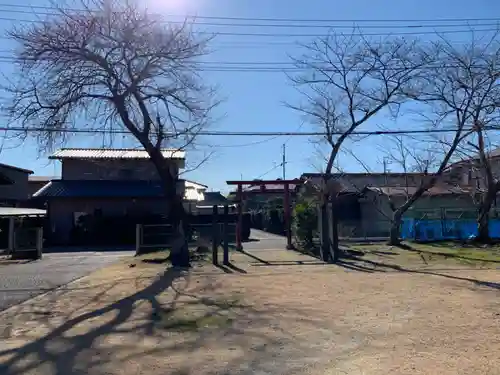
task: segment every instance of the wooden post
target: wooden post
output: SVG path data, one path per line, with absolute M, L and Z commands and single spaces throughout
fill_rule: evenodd
M 285 182 L 284 187 L 284 208 L 285 222 L 287 241 L 286 249 L 291 250 L 295 249 L 294 248 L 292 244 L 291 221 L 290 199 L 290 195 L 289 184 Z
M 228 226 L 229 227 L 228 223 L 229 217 L 229 209 L 228 204 L 224 205 L 224 214 L 223 231 L 224 235 L 223 252 L 223 264 L 225 265 L 229 265 L 229 234 Z
M 9 217 L 8 236 L 8 253 L 11 254 L 14 252 L 15 248 L 15 226 L 14 217 Z
M 329 258 L 331 262 L 335 263 L 338 261 L 339 257 L 338 227 L 336 208 L 337 210 L 336 203 L 337 202 L 336 197 L 332 197 L 330 202 L 331 207 L 328 213 L 329 215 L 328 222 L 329 228 L 328 232 L 329 236 Z
M 242 243 L 241 233 L 242 235 L 242 217 L 243 211 L 242 213 L 243 207 L 242 208 L 243 198 L 243 193 L 242 188 L 243 188 L 241 184 L 239 184 L 238 187 L 237 193 L 237 197 L 238 207 L 237 205 L 238 213 L 238 218 L 236 232 L 236 250 L 240 252 L 243 248 Z
M 142 232 L 142 228 L 141 224 L 136 224 L 136 246 L 135 244 L 136 255 L 139 255 L 140 253 L 142 238 L 141 240 Z
M 329 245 L 330 235 L 328 225 L 328 210 L 325 205 L 321 205 L 319 209 L 320 227 L 321 229 L 320 234 L 321 241 L 320 252 L 321 260 L 328 262 L 330 253 L 329 249 Z
M 37 236 L 36 237 L 36 250 L 37 254 L 36 259 L 42 259 L 43 249 L 43 229 L 42 227 L 38 227 L 37 229 L 36 227 L 36 232 Z
M 218 216 L 218 206 L 214 204 L 213 208 L 212 221 L 212 257 L 213 263 L 214 265 L 218 265 L 218 256 L 219 238 L 218 233 L 219 229 Z

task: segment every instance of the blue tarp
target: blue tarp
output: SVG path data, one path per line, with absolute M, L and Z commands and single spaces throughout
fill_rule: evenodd
M 460 219 L 454 220 L 426 220 L 404 219 L 401 229 L 401 235 L 403 239 L 410 239 L 422 241 L 451 240 L 455 239 L 462 240 L 468 239 L 477 235 L 477 222 L 471 219 L 465 220 Z M 489 233 L 492 238 L 500 238 L 500 219 L 490 219 L 489 226 Z

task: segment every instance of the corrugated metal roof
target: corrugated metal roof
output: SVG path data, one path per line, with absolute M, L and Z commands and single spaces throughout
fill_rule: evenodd
M 30 216 L 45 216 L 46 214 L 46 210 L 37 209 L 29 208 L 24 208 L 4 207 L 0 207 L 0 217 L 9 217 Z
M 49 157 L 49 159 L 65 159 L 69 158 L 86 159 L 148 159 L 149 157 L 148 153 L 144 150 L 130 149 L 90 149 L 66 148 L 58 151 Z M 161 151 L 165 159 L 185 159 L 185 151 L 169 149 L 165 149 Z
M 61 177 L 51 176 L 29 176 L 28 179 L 29 182 L 48 182 L 52 180 L 60 178 Z

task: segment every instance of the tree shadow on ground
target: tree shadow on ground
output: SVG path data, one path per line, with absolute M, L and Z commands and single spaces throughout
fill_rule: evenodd
M 77 367 L 75 360 L 81 351 L 91 347 L 101 336 L 116 332 L 124 332 L 117 328 L 131 317 L 135 304 L 139 301 L 149 301 L 154 309 L 161 309 L 155 297 L 170 287 L 173 281 L 182 274 L 182 269 L 170 268 L 150 285 L 138 292 L 98 309 L 90 311 L 68 320 L 45 336 L 16 349 L 11 357 L 0 365 L 0 374 L 21 374 L 32 369 L 33 366 L 46 362 L 55 365 L 54 374 L 71 374 Z M 73 328 L 82 323 L 104 315 L 113 311 L 115 315 L 112 320 L 98 327 L 81 334 L 68 338 L 64 335 Z M 39 359 L 26 367 L 14 368 L 16 364 L 34 355 Z M 65 348 L 56 353 L 50 349 L 50 345 L 58 341 L 65 342 Z M 9 350 L 0 352 L 0 357 L 9 354 Z
M 19 347 L 0 351 L 0 375 L 41 374 L 65 375 L 70 374 L 95 374 L 108 373 L 104 368 L 115 361 L 120 366 L 128 361 L 139 361 L 142 365 L 142 359 L 151 356 L 167 357 L 181 353 L 188 353 L 187 358 L 196 359 L 195 352 L 210 342 L 229 340 L 234 347 L 240 347 L 243 354 L 228 361 L 223 373 L 233 373 L 244 365 L 254 369 L 259 368 L 263 371 L 272 371 L 265 366 L 276 366 L 276 354 L 286 345 L 292 343 L 297 355 L 307 350 L 306 343 L 299 343 L 285 331 L 279 332 L 277 339 L 263 330 L 248 330 L 248 321 L 268 329 L 283 311 L 269 309 L 261 310 L 245 305 L 234 299 L 205 297 L 220 286 L 216 281 L 210 281 L 186 293 L 190 275 L 185 269 L 169 268 L 149 284 L 135 293 L 129 294 L 117 300 L 86 312 L 85 306 L 101 298 L 121 280 L 106 284 L 105 288 L 77 308 L 64 314 L 63 321 L 58 325 L 50 321 L 50 316 L 36 320 L 48 327 L 48 333 L 36 338 L 27 332 L 23 335 L 27 343 Z M 158 343 L 149 348 L 137 347 L 137 341 L 125 340 L 104 349 L 99 347 L 106 338 L 133 333 L 137 338 L 156 338 Z M 150 316 L 137 319 L 136 308 L 145 303 L 151 305 Z M 201 310 L 201 316 L 183 315 L 182 306 L 192 305 L 196 311 Z M 52 309 L 50 305 L 63 296 L 61 291 L 44 307 L 48 316 Z M 302 324 L 308 324 L 307 316 L 298 314 L 294 319 Z M 168 289 L 174 295 L 166 303 L 161 295 Z M 187 334 L 185 339 L 171 340 L 171 334 Z M 187 281 L 183 288 L 177 286 L 180 279 Z M 89 329 L 81 330 L 82 324 L 92 323 Z M 103 322 L 95 323 L 98 318 L 110 317 Z M 188 302 L 179 302 L 180 297 L 190 298 Z M 253 346 L 246 347 L 251 341 Z M 204 311 L 206 307 L 212 308 Z
M 350 256 L 345 259 L 338 262 L 337 264 L 342 267 L 350 270 L 370 273 L 383 272 L 401 272 L 415 274 L 431 275 L 456 280 L 469 282 L 479 286 L 487 287 L 500 290 L 500 283 L 492 282 L 470 278 L 457 276 L 444 273 L 440 273 L 435 270 L 420 270 L 407 268 L 399 265 L 371 260 L 356 256 Z
M 449 258 L 463 260 L 465 261 L 480 262 L 498 264 L 500 263 L 500 260 L 480 258 L 465 256 L 455 253 L 449 253 L 436 251 L 416 249 L 414 249 L 410 251 L 412 251 L 421 254 L 426 254 L 438 256 L 448 259 Z

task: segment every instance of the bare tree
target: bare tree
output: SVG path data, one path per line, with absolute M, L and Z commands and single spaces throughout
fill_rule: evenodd
M 429 53 L 435 56 L 435 64 L 428 69 L 427 79 L 423 81 L 423 86 L 419 88 L 419 95 L 416 99 L 430 104 L 434 118 L 433 128 L 443 126 L 454 129 L 454 133 L 450 136 L 441 138 L 437 141 L 443 154 L 429 179 L 424 179 L 419 187 L 394 213 L 390 244 L 399 244 L 399 224 L 404 213 L 427 191 L 436 184 L 449 169 L 453 156 L 462 146 L 464 141 L 473 134 L 477 134 L 478 148 L 484 149 L 482 130 L 485 124 L 491 125 L 492 119 L 491 114 L 496 112 L 496 106 L 498 102 L 498 65 L 500 56 L 497 42 L 493 38 L 485 43 L 473 42 L 458 48 L 445 40 L 434 43 Z M 488 214 L 496 194 L 494 177 L 489 173 L 491 188 L 484 198 L 484 206 Z M 480 213 L 478 220 L 484 223 L 489 215 Z
M 400 136 L 393 137 L 393 147 L 385 147 L 386 156 L 404 173 L 404 181 L 399 199 L 388 196 L 389 205 L 392 212 L 389 245 L 399 245 L 401 238 L 400 231 L 403 217 L 415 204 L 425 194 L 443 179 L 443 175 L 447 172 L 450 162 L 460 144 L 471 132 L 464 129 L 463 124 L 455 129 L 450 141 L 449 136 L 441 137 L 436 137 L 430 134 L 418 140 Z M 445 183 L 440 188 L 450 189 L 454 188 Z M 434 125 L 433 129 L 439 129 L 439 125 Z
M 478 231 L 475 239 L 477 242 L 486 244 L 491 242 L 491 238 L 489 230 L 489 222 L 491 210 L 496 200 L 497 195 L 500 190 L 500 166 L 498 163 L 498 150 L 494 150 L 490 138 L 494 137 L 495 128 L 491 128 L 483 122 L 484 119 L 476 124 L 474 135 L 464 148 L 474 152 L 466 154 L 469 156 L 454 167 L 464 174 L 470 188 L 471 196 L 477 208 L 477 227 Z M 491 116 L 489 123 L 497 122 L 495 118 Z
M 395 38 L 379 40 L 369 40 L 353 33 L 352 35 L 342 35 L 330 34 L 304 46 L 304 55 L 292 59 L 295 66 L 304 72 L 290 79 L 304 99 L 302 104 L 289 106 L 304 115 L 311 124 L 320 128 L 325 134 L 322 140 L 327 146 L 329 150 L 325 168 L 321 205 L 324 210 L 335 189 L 331 179 L 331 173 L 341 148 L 357 129 L 367 124 L 376 116 L 383 113 L 396 116 L 401 105 L 407 101 L 414 88 L 415 83 L 421 76 L 424 68 L 431 60 L 419 47 L 416 42 Z M 330 249 L 331 258 L 335 261 L 339 255 L 337 242 L 335 238 Z
M 463 149 L 463 140 L 469 140 L 468 145 L 474 145 L 477 153 L 473 158 L 480 169 L 483 181 L 484 191 L 480 198 L 478 221 L 479 232 L 478 241 L 489 241 L 488 226 L 489 213 L 493 202 L 500 187 L 500 183 L 495 177 L 485 140 L 485 133 L 493 127 L 498 121 L 498 112 L 500 100 L 500 86 L 498 81 L 500 76 L 500 45 L 495 34 L 492 38 L 485 41 L 480 41 L 473 40 L 470 44 L 456 47 L 449 42 L 443 40 L 435 44 L 433 48 L 437 63 L 429 72 L 427 83 L 419 99 L 432 105 L 435 117 L 440 124 L 451 125 L 455 130 L 454 136 L 440 141 L 447 150 L 432 178 L 415 193 L 415 197 L 402 206 L 394 214 L 399 216 L 422 194 L 429 188 L 434 185 L 443 173 L 449 169 L 449 163 L 454 153 Z M 391 242 L 396 243 L 396 228 L 393 228 L 394 234 L 391 238 Z M 457 169 L 457 164 L 452 167 Z
M 125 129 L 147 152 L 161 179 L 166 197 L 170 204 L 169 213 L 178 234 L 177 244 L 172 252 L 172 263 L 181 266 L 189 265 L 189 254 L 183 233 L 186 220 L 181 197 L 177 191 L 177 175 L 172 172 L 161 151 L 165 147 L 181 150 L 193 145 L 200 130 L 211 122 L 211 111 L 217 103 L 212 88 L 203 84 L 197 59 L 206 54 L 208 39 L 201 39 L 193 33 L 189 24 L 173 25 L 167 23 L 158 16 L 149 14 L 133 0 L 81 0 L 81 10 L 70 10 L 56 6 L 54 14 L 43 21 L 17 27 L 10 32 L 10 36 L 19 46 L 15 55 L 18 70 L 17 81 L 8 88 L 12 101 L 7 109 L 12 120 L 28 129 L 33 126 L 44 129 L 37 138 L 41 148 L 53 146 L 56 141 L 65 140 L 69 130 L 77 128 L 112 132 Z

